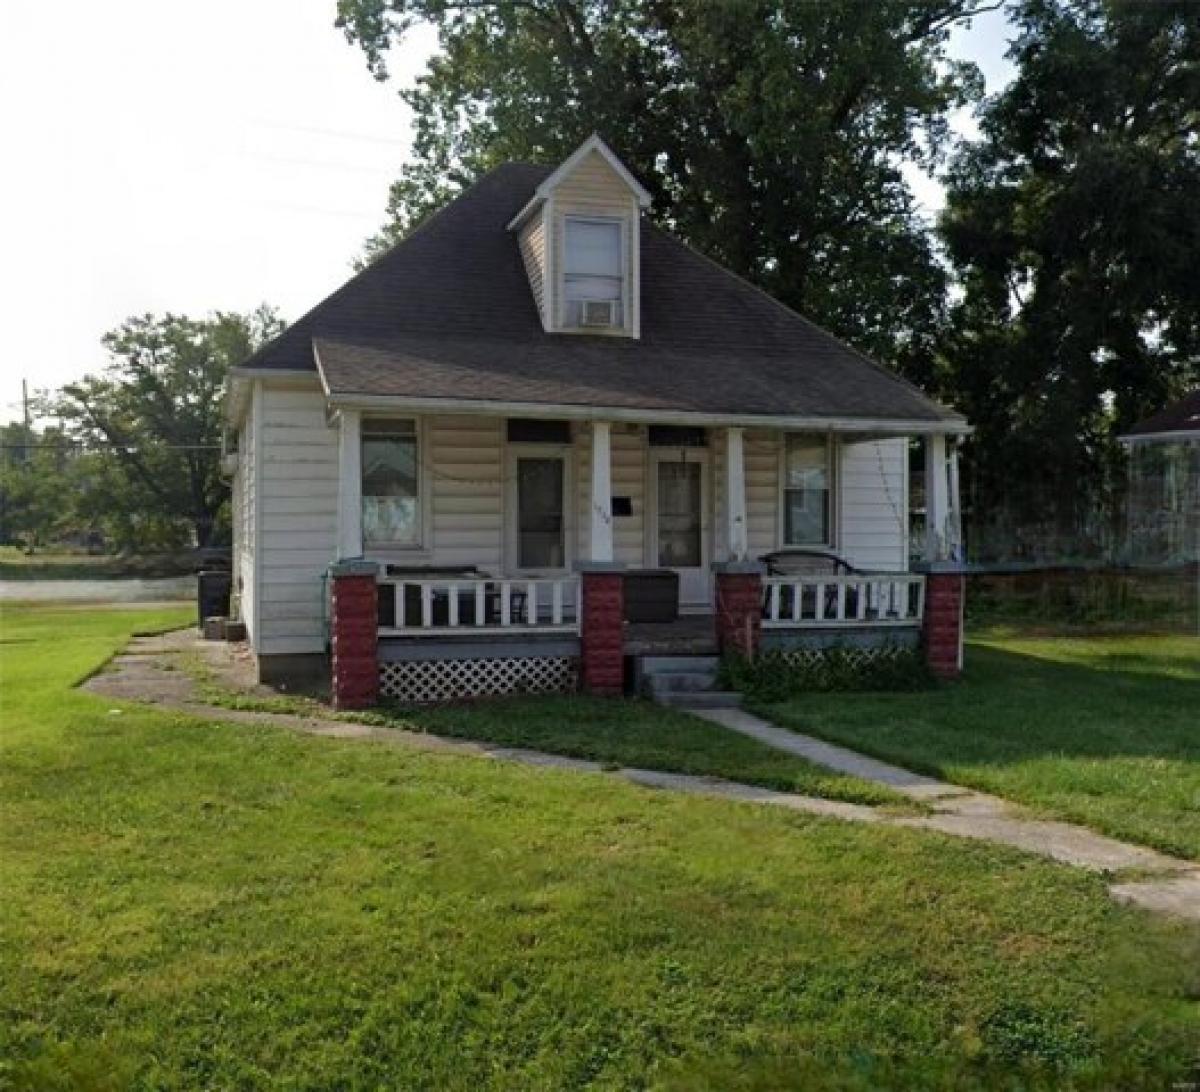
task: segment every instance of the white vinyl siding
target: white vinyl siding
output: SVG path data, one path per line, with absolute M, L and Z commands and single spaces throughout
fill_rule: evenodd
M 545 294 L 546 266 L 546 240 L 544 214 L 540 212 L 529 220 L 522 228 L 519 235 L 520 250 L 534 299 L 544 325 L 546 325 Z
M 323 577 L 336 552 L 338 432 L 326 424 L 325 401 L 318 388 L 257 386 L 242 429 L 237 484 L 237 570 L 241 580 L 242 612 L 260 654 L 319 652 L 324 649 Z M 430 415 L 420 419 L 422 478 L 430 534 L 424 550 L 369 551 L 369 556 L 399 564 L 478 568 L 496 575 L 512 569 L 506 546 L 506 424 L 504 418 L 469 415 Z M 860 568 L 903 571 L 907 560 L 905 513 L 907 445 L 904 440 L 852 442 L 843 437 L 837 444 L 835 550 Z M 648 447 L 646 427 L 617 424 L 612 429 L 612 494 L 630 498 L 632 515 L 614 517 L 614 555 L 633 568 L 647 564 Z M 773 430 L 747 430 L 745 440 L 748 534 L 752 557 L 781 547 L 781 453 L 784 434 Z M 577 423 L 571 448 L 576 557 L 588 556 L 591 427 Z M 718 560 L 727 554 L 724 491 L 725 432 L 709 429 L 712 557 Z
M 857 567 L 870 570 L 901 571 L 908 569 L 907 530 L 907 440 L 902 438 L 877 441 L 851 442 L 843 437 L 840 446 L 840 465 L 834 481 L 839 494 L 841 531 L 837 551 Z
M 257 506 L 259 502 L 256 419 L 261 415 L 261 389 L 259 384 L 252 384 L 249 400 L 239 432 L 238 445 L 238 466 L 235 476 L 233 501 L 235 508 L 234 565 L 240 616 L 246 627 L 252 646 L 257 648 L 258 639 L 256 534 L 257 530 Z
M 413 563 L 452 566 L 475 566 L 490 573 L 500 573 L 503 563 L 504 499 L 503 467 L 504 419 L 464 415 L 429 417 L 426 432 L 430 464 L 426 478 L 431 494 L 433 536 L 428 560 L 414 559 Z
M 565 222 L 568 217 L 602 217 L 619 218 L 622 231 L 623 276 L 628 313 L 625 317 L 625 329 L 637 337 L 639 327 L 638 308 L 639 282 L 637 272 L 639 258 L 638 231 L 640 211 L 636 197 L 626 184 L 598 153 L 593 152 L 584 158 L 572 172 L 555 187 L 549 213 L 550 234 L 547 240 L 548 252 L 554 258 L 547 264 L 558 273 L 546 284 L 546 312 L 555 317 L 554 326 L 560 329 L 563 306 L 562 272 L 565 268 Z
M 325 400 L 316 386 L 306 389 L 263 386 L 259 517 L 261 521 L 258 567 L 260 617 L 256 647 L 261 654 L 310 653 L 324 650 L 323 577 L 336 552 L 338 460 L 337 432 L 326 424 Z
M 646 473 L 647 450 L 645 429 L 616 425 L 611 440 L 611 480 L 613 496 L 630 497 L 632 514 L 628 516 L 614 516 L 614 560 L 633 566 L 642 566 L 644 558 L 646 526 Z
M 777 505 L 779 457 L 779 440 L 775 433 L 764 431 L 747 431 L 744 440 L 744 455 L 746 485 L 748 548 L 752 557 L 757 557 L 774 549 L 777 540 L 780 513 Z
M 856 567 L 871 570 L 906 571 L 908 557 L 907 532 L 903 516 L 907 509 L 907 439 L 855 442 L 844 436 L 835 439 L 832 516 L 834 529 L 833 550 Z M 745 435 L 745 458 L 749 551 L 753 558 L 783 547 L 783 503 L 780 474 L 783 433 L 767 430 L 748 430 Z M 719 427 L 709 431 L 714 467 L 714 539 L 717 558 L 727 556 L 724 480 L 725 434 Z

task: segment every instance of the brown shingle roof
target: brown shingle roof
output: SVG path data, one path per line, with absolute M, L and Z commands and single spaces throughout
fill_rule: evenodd
M 1181 432 L 1189 432 L 1200 435 L 1200 389 L 1197 389 L 1148 418 L 1131 427 L 1124 435 L 1130 437 L 1155 434 Z
M 855 417 L 961 423 L 961 418 L 874 362 L 655 227 L 643 222 L 641 230 L 641 339 L 546 333 L 542 328 L 514 235 L 504 229 L 550 169 L 511 163 L 493 171 L 246 362 L 254 368 L 311 369 L 316 351 L 324 380 L 334 395 L 387 395 L 801 417 Z

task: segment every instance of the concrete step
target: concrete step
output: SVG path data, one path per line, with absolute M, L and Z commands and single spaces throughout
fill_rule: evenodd
M 645 680 L 652 693 L 711 691 L 715 684 L 715 672 L 685 672 L 684 671 L 646 675 Z
M 736 692 L 707 690 L 703 691 L 665 691 L 657 693 L 655 697 L 659 703 L 684 710 L 693 709 L 706 709 L 739 708 L 741 703 L 741 695 Z
M 715 656 L 696 655 L 698 656 L 643 656 L 638 659 L 640 671 L 643 676 L 677 673 L 709 672 L 717 670 L 720 660 Z

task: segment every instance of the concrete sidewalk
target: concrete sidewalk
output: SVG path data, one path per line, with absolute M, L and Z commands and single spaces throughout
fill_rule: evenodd
M 155 637 L 139 638 L 83 685 L 86 690 L 112 698 L 145 701 L 209 720 L 266 725 L 327 737 L 381 740 L 413 748 L 603 776 L 614 776 L 644 787 L 776 807 L 846 821 L 915 828 L 1006 845 L 1076 867 L 1102 873 L 1138 872 L 1138 880 L 1109 884 L 1112 897 L 1158 912 L 1200 922 L 1200 865 L 1106 837 L 1074 824 L 1024 817 L 1019 808 L 999 798 L 926 777 L 814 738 L 788 731 L 736 708 L 693 711 L 694 715 L 820 765 L 889 787 L 921 804 L 926 814 L 900 814 L 890 810 L 777 791 L 723 779 L 609 765 L 541 752 L 374 726 L 328 714 L 286 714 L 229 709 L 202 702 L 194 679 L 180 668 L 180 656 L 201 656 L 226 685 L 235 682 L 250 697 L 267 696 L 247 678 L 244 667 L 231 659 L 227 645 L 197 640 L 194 631 L 179 631 Z
M 894 825 L 914 827 L 1007 845 L 1073 866 L 1103 873 L 1139 871 L 1145 877 L 1136 881 L 1110 884 L 1110 893 L 1119 900 L 1133 902 L 1161 912 L 1200 921 L 1200 865 L 1102 835 L 1076 824 L 1027 817 L 1018 806 L 998 797 L 927 777 L 837 745 L 780 727 L 740 709 L 692 710 L 698 716 L 774 748 L 849 775 L 883 785 L 927 806 L 932 814 L 917 816 L 889 816 L 886 820 Z

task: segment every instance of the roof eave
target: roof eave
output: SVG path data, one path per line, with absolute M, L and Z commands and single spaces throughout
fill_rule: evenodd
M 1200 440 L 1200 427 L 1191 429 L 1169 429 L 1151 432 L 1137 433 L 1128 433 L 1118 437 L 1119 442 L 1129 445 L 1144 442 L 1156 442 L 1190 440 Z
M 506 224 L 506 230 L 510 232 L 517 231 L 539 210 L 545 202 L 546 198 L 536 191 L 530 199 L 514 217 Z
M 739 413 L 715 413 L 699 411 L 560 403 L 550 403 L 373 394 L 363 392 L 335 391 L 326 386 L 327 398 L 331 406 L 341 408 L 403 410 L 414 412 L 451 412 L 465 414 L 487 414 L 517 417 L 556 417 L 572 420 L 605 420 L 621 423 L 769 428 L 862 435 L 863 439 L 874 436 L 937 435 L 968 436 L 974 431 L 966 420 L 958 416 L 934 419 Z
M 594 152 L 600 155 L 633 194 L 640 208 L 648 208 L 653 201 L 650 195 L 597 133 L 593 133 L 537 187 L 533 195 L 506 227 L 510 231 L 518 230 L 528 219 L 552 194 L 557 187 L 586 156 Z

